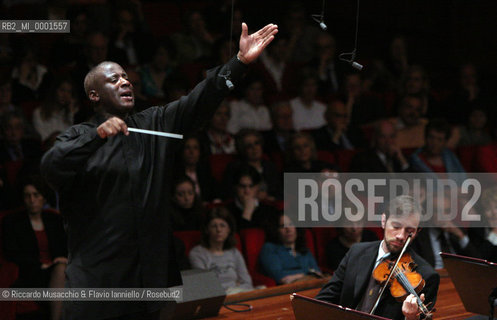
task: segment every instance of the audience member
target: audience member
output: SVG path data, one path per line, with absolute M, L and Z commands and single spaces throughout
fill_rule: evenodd
M 447 148 L 447 143 L 450 137 L 450 127 L 447 121 L 440 119 L 433 119 L 425 126 L 425 145 L 413 153 L 410 158 L 411 169 L 416 172 L 452 173 L 464 173 L 465 171 L 455 154 Z
M 398 131 L 397 134 L 397 146 L 402 149 L 407 148 L 420 148 L 424 143 L 424 130 L 428 121 L 424 118 L 422 118 L 423 100 L 422 98 L 416 95 L 407 95 L 401 101 L 399 107 L 399 116 L 393 120 Z
M 345 149 L 350 150 L 362 146 L 362 138 L 358 129 L 353 129 L 349 128 L 350 119 L 350 115 L 344 102 L 340 100 L 332 100 L 328 106 L 325 113 L 326 125 L 311 132 L 318 150 L 332 151 Z
M 47 95 L 44 103 L 38 108 L 33 111 L 33 125 L 43 141 L 55 132 L 60 132 L 64 131 L 74 123 L 74 115 L 78 109 L 78 102 L 75 95 L 75 91 L 71 80 L 67 78 L 60 78 L 53 81 L 50 91 Z
M 316 57 L 311 61 L 310 65 L 316 72 L 319 78 L 319 95 L 322 97 L 327 97 L 331 94 L 339 92 L 343 84 L 344 71 L 341 63 L 338 61 L 336 53 L 336 45 L 335 38 L 327 32 L 320 32 L 315 41 L 315 47 Z
M 289 60 L 288 39 L 283 36 L 278 36 L 261 55 L 259 60 L 253 67 L 254 72 L 263 80 L 266 100 L 271 102 L 285 98 L 287 98 L 291 95 L 293 95 L 296 72 L 300 66 L 300 65 L 287 61 Z
M 202 147 L 205 155 L 216 154 L 231 154 L 236 153 L 235 140 L 233 136 L 227 131 L 227 127 L 230 117 L 230 108 L 227 100 L 223 100 L 223 101 L 216 110 L 209 123 L 209 127 L 202 134 L 200 138 Z
M 350 170 L 352 172 L 400 172 L 405 171 L 410 167 L 400 148 L 397 146 L 396 139 L 397 130 L 390 120 L 382 120 L 375 123 L 373 137 L 372 147 L 366 151 L 356 154 L 351 161 Z
M 242 129 L 236 137 L 236 146 L 239 157 L 238 160 L 228 164 L 224 174 L 224 183 L 225 187 L 230 188 L 235 183 L 234 179 L 235 173 L 245 166 L 250 166 L 257 170 L 260 175 L 262 180 L 259 186 L 259 192 L 257 196 L 259 200 L 273 200 L 282 198 L 282 190 L 280 178 L 280 174 L 274 164 L 270 161 L 265 159 L 263 153 L 263 147 L 264 141 L 261 133 L 251 129 Z
M 13 83 L 13 101 L 17 104 L 27 101 L 33 101 L 44 97 L 43 95 L 47 86 L 48 80 L 48 68 L 39 62 L 39 54 L 37 53 L 33 44 L 24 43 L 16 55 L 17 61 L 12 73 Z
M 19 112 L 13 111 L 4 115 L 2 119 L 2 125 L 3 139 L 0 143 L 0 164 L 5 162 L 14 161 L 22 161 L 27 164 L 31 164 L 34 166 L 38 166 L 41 155 L 40 145 L 39 141 L 30 138 L 26 135 L 27 125 L 23 115 Z
M 418 65 L 412 65 L 407 70 L 404 75 L 402 83 L 401 94 L 402 97 L 408 95 L 416 95 L 421 98 L 422 102 L 421 116 L 429 118 L 444 116 L 443 112 L 436 100 L 430 92 L 430 82 L 429 77 L 424 68 Z
M 0 118 L 7 113 L 10 112 L 14 111 L 21 112 L 21 110 L 16 106 L 12 103 L 12 78 L 8 77 L 3 76 L 5 77 L 0 77 Z
M 213 34 L 208 29 L 203 16 L 200 11 L 192 11 L 186 14 L 183 32 L 174 34 L 172 38 L 175 44 L 177 51 L 178 63 L 186 63 L 208 59 L 212 51 L 212 46 L 216 40 L 217 36 Z
M 201 149 L 199 139 L 197 136 L 192 136 L 185 138 L 181 146 L 181 154 L 175 174 L 180 176 L 185 175 L 189 177 L 194 183 L 194 188 L 196 196 L 203 201 L 211 201 L 218 197 L 216 183 L 209 169 L 208 163 L 205 158 L 201 153 Z
M 327 244 L 326 249 L 326 256 L 327 266 L 333 270 L 337 269 L 340 263 L 345 256 L 351 246 L 356 243 L 374 241 L 378 240 L 376 233 L 372 231 L 364 228 L 360 225 L 353 222 L 353 226 L 337 228 L 338 236 L 333 239 Z M 352 205 L 351 208 L 355 208 Z
M 172 202 L 171 227 L 172 231 L 193 230 L 200 230 L 202 220 L 204 217 L 204 211 L 200 200 L 195 192 L 195 184 L 193 180 L 187 176 L 181 176 L 175 179 L 173 186 Z
M 262 132 L 264 140 L 264 152 L 269 155 L 280 152 L 285 152 L 289 143 L 291 136 L 295 133 L 293 119 L 293 111 L 290 105 L 289 101 L 281 101 L 274 103 L 271 107 L 271 118 L 273 127 L 271 130 Z
M 259 259 L 262 268 L 265 274 L 272 278 L 279 284 L 286 284 L 307 279 L 306 275 L 317 275 L 321 276 L 321 272 L 314 257 L 307 246 L 305 238 L 305 229 L 297 229 L 289 218 L 282 213 L 268 221 L 266 228 L 266 242 L 261 249 Z
M 299 96 L 289 101 L 293 111 L 293 120 L 294 126 L 296 131 L 304 130 L 308 130 L 320 128 L 326 124 L 324 117 L 324 114 L 326 110 L 326 106 L 322 103 L 316 100 L 318 86 L 317 79 L 311 75 L 305 75 L 301 78 L 301 82 L 299 88 Z
M 406 38 L 401 35 L 397 35 L 391 40 L 389 48 L 388 55 L 386 59 L 386 65 L 393 79 L 394 83 L 400 84 L 402 77 L 406 72 L 409 66 L 408 51 Z
M 246 128 L 258 130 L 269 130 L 272 126 L 268 109 L 264 104 L 263 95 L 263 84 L 261 80 L 257 78 L 248 78 L 245 83 L 246 85 L 243 99 L 239 100 L 235 100 L 231 102 L 231 117 L 228 123 L 228 131 L 233 134 L 237 134 L 239 130 Z
M 288 150 L 287 151 L 287 162 L 285 166 L 284 172 L 292 172 L 315 173 L 330 169 L 335 169 L 335 165 L 324 162 L 317 159 L 317 153 L 315 144 L 311 136 L 305 133 L 296 133 L 291 137 Z
M 457 133 L 458 137 L 457 146 L 478 146 L 490 144 L 492 141 L 488 128 L 487 113 L 483 108 L 477 107 L 473 107 L 469 114 L 469 116 L 466 121 L 466 125 L 458 127 Z
M 13 286 L 28 288 L 63 288 L 65 279 L 64 272 L 68 261 L 67 257 L 66 236 L 61 215 L 53 212 L 44 210 L 46 188 L 40 177 L 33 177 L 22 184 L 25 210 L 5 216 L 2 222 L 3 252 L 6 259 L 16 264 L 19 268 L 19 276 Z M 60 319 L 62 311 L 62 301 L 51 301 L 50 305 L 51 313 L 51 319 Z
M 163 89 L 166 80 L 171 78 L 175 70 L 174 62 L 175 54 L 175 50 L 171 42 L 165 39 L 156 43 L 155 44 L 151 52 L 151 59 L 150 63 L 146 64 L 139 69 L 143 84 L 143 92 L 146 96 L 154 98 L 165 98 L 165 93 Z
M 202 235 L 201 244 L 194 247 L 189 254 L 189 259 L 192 267 L 207 270 L 213 270 L 216 274 L 227 294 L 232 294 L 240 292 L 253 290 L 252 280 L 249 274 L 244 260 L 241 254 L 236 247 L 235 228 L 235 221 L 226 208 L 222 207 L 218 207 L 211 210 L 208 214 L 202 228 Z
M 139 4 L 132 7 L 134 8 L 122 7 L 117 9 L 114 19 L 114 31 L 111 40 L 110 52 L 112 60 L 126 66 L 136 66 L 144 62 L 147 58 L 150 45 L 153 42 L 151 38 L 145 30 L 145 22 L 141 19 L 143 19 L 140 2 L 130 2 L 127 3 Z
M 276 213 L 276 209 L 273 207 L 266 204 L 258 199 L 258 196 L 262 179 L 259 173 L 251 166 L 240 167 L 240 169 L 234 173 L 233 188 L 235 191 L 235 196 L 234 201 L 227 205 L 228 209 L 235 218 L 237 227 L 239 229 L 253 228 L 262 227 L 267 219 Z
M 384 107 L 378 99 L 373 95 L 365 91 L 363 87 L 363 82 L 360 73 L 351 73 L 345 76 L 344 93 L 347 103 L 346 103 L 350 118 L 350 125 L 353 127 L 357 127 L 371 123 L 385 116 L 385 112 Z
M 458 85 L 455 91 L 451 97 L 449 97 L 445 112 L 443 115 L 450 123 L 457 124 L 463 124 L 467 122 L 467 118 L 476 106 L 489 104 L 491 99 L 489 93 L 481 86 L 477 69 L 473 63 L 466 63 L 461 65 L 459 69 Z

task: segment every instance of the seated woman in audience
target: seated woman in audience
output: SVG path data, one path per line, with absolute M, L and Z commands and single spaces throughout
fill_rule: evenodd
M 281 175 L 274 164 L 263 157 L 263 138 L 261 133 L 251 129 L 243 129 L 236 135 L 236 146 L 239 157 L 239 159 L 228 164 L 225 170 L 224 177 L 224 186 L 227 190 L 226 195 L 232 196 L 231 187 L 233 185 L 234 173 L 244 166 L 250 166 L 257 170 L 262 179 L 259 190 L 258 197 L 259 200 L 269 200 L 282 199 Z
M 244 291 L 249 291 L 253 289 L 252 281 L 247 269 L 245 262 L 241 254 L 236 247 L 235 230 L 235 223 L 233 218 L 225 207 L 216 207 L 209 212 L 202 227 L 202 235 L 201 244 L 194 247 L 189 254 L 189 259 L 192 267 L 200 269 L 211 270 L 215 272 L 227 294 L 232 294 Z
M 63 225 L 62 216 L 56 213 L 43 210 L 46 200 L 46 188 L 41 177 L 33 177 L 23 183 L 23 194 L 25 210 L 8 215 L 2 221 L 3 251 L 5 259 L 15 263 L 19 268 L 19 276 L 13 287 L 36 288 L 64 288 L 64 272 L 68 261 L 67 257 L 66 236 Z M 51 305 L 52 319 L 59 319 L 61 314 L 62 301 L 52 301 Z
M 336 167 L 332 164 L 318 160 L 316 148 L 314 141 L 310 135 L 306 133 L 296 133 L 291 137 L 289 148 L 287 148 L 287 163 L 284 170 L 286 172 L 301 172 L 305 173 L 320 172 L 330 169 L 335 171 Z
M 201 222 L 204 217 L 204 210 L 201 203 L 195 193 L 195 183 L 187 176 L 180 176 L 175 181 L 173 186 L 171 223 L 173 231 L 190 230 L 200 230 L 201 226 Z
M 178 176 L 187 175 L 194 183 L 196 196 L 203 201 L 211 201 L 218 197 L 218 188 L 216 188 L 216 182 L 212 176 L 207 161 L 202 157 L 199 139 L 197 136 L 191 136 L 184 139 L 181 148 L 181 156 L 178 160 L 178 164 L 175 173 Z
M 233 100 L 230 105 L 231 109 L 231 117 L 228 123 L 228 131 L 236 135 L 241 129 L 248 128 L 261 131 L 268 130 L 272 128 L 269 111 L 264 102 L 263 95 L 264 90 L 262 80 L 255 77 L 249 77 L 245 79 L 245 84 L 244 98 L 240 100 Z
M 480 107 L 476 107 L 471 111 L 467 120 L 467 125 L 458 128 L 459 137 L 457 146 L 476 146 L 489 144 L 493 141 L 489 133 L 488 128 L 487 114 L 485 110 Z
M 234 137 L 227 131 L 227 125 L 230 118 L 230 109 L 227 101 L 223 99 L 223 101 L 216 110 L 209 123 L 209 127 L 205 130 L 200 138 L 205 155 L 218 154 L 231 154 L 236 153 Z
M 270 220 L 266 226 L 266 241 L 261 250 L 259 258 L 261 266 L 266 275 L 272 278 L 279 284 L 285 284 L 306 279 L 308 275 L 317 275 L 321 276 L 321 272 L 314 257 L 307 247 L 305 240 L 305 229 L 297 229 L 289 218 L 282 213 Z
M 236 220 L 238 229 L 253 228 L 262 227 L 269 216 L 276 215 L 277 212 L 275 208 L 259 201 L 257 197 L 260 188 L 261 180 L 260 174 L 252 166 L 244 166 L 234 173 L 233 188 L 235 191 L 235 200 L 227 206 L 227 207 Z
M 338 236 L 333 239 L 327 244 L 326 249 L 327 266 L 333 270 L 337 269 L 339 264 L 352 245 L 356 243 L 363 242 L 374 241 L 379 240 L 377 236 L 373 231 L 365 229 L 360 225 L 354 223 L 352 226 L 347 227 L 337 228 Z
M 167 79 L 171 78 L 175 71 L 173 63 L 175 52 L 173 44 L 167 40 L 163 40 L 156 43 L 155 47 L 151 53 L 152 58 L 150 63 L 143 66 L 139 70 L 142 81 L 142 90 L 145 95 L 152 98 L 165 98 L 165 93 L 162 89 Z
M 63 132 L 73 124 L 74 115 L 78 109 L 72 82 L 67 78 L 62 78 L 55 81 L 52 86 L 50 93 L 47 95 L 46 100 L 40 107 L 34 110 L 33 115 L 33 126 L 40 135 L 43 142 L 55 132 Z

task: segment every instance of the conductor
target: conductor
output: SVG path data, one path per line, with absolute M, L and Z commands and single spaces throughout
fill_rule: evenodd
M 270 24 L 249 36 L 247 24 L 243 23 L 238 52 L 227 64 L 208 70 L 206 78 L 195 87 L 190 94 L 164 106 L 152 107 L 134 115 L 130 113 L 134 105 L 133 87 L 122 67 L 114 62 L 101 62 L 85 76 L 84 87 L 88 97 L 95 107 L 96 115 L 91 121 L 73 126 L 57 137 L 56 143 L 43 157 L 41 167 L 42 173 L 51 186 L 60 193 L 60 202 L 68 233 L 68 265 L 66 271 L 66 288 L 165 288 L 181 284 L 181 278 L 176 264 L 169 226 L 168 198 L 166 194 L 171 180 L 173 156 L 173 143 L 170 139 L 127 131 L 129 127 L 175 133 L 186 133 L 210 118 L 219 104 L 229 92 L 226 77 L 236 86 L 240 81 L 249 63 L 255 60 L 279 31 L 276 25 Z M 70 301 L 64 304 L 64 319 L 159 319 L 160 309 L 165 306 L 165 301 L 100 302 Z

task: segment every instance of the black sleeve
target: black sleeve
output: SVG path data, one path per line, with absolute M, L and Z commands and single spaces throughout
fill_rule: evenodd
M 219 66 L 213 69 L 207 71 L 207 77 L 201 82 L 187 95 L 167 105 L 160 114 L 160 120 L 166 128 L 172 128 L 173 132 L 178 133 L 187 133 L 196 128 L 200 128 L 207 121 L 208 121 L 217 107 L 230 91 L 226 84 L 226 80 L 221 75 L 229 75 L 230 80 L 235 86 L 239 84 L 247 68 L 248 67 L 234 56 L 230 61 L 223 66 Z
M 64 189 L 69 189 L 73 184 L 75 178 L 93 153 L 104 144 L 107 140 L 99 137 L 95 128 L 87 125 L 79 125 L 70 128 L 65 132 L 58 136 L 54 146 L 43 156 L 41 164 L 41 173 L 48 183 L 57 191 Z
M 5 259 L 14 263 L 24 270 L 31 269 L 40 269 L 41 264 L 36 256 L 33 256 L 33 252 L 27 249 L 23 243 L 22 238 L 26 239 L 27 235 L 23 232 L 24 230 L 13 216 L 9 217 L 4 217 L 2 224 L 2 232 L 3 252 Z

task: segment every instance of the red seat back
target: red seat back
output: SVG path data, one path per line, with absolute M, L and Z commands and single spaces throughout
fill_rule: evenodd
M 352 159 L 355 155 L 356 154 L 362 150 L 356 149 L 353 150 L 339 150 L 335 151 L 334 155 L 335 157 L 336 163 L 339 167 L 341 171 L 345 172 L 349 172 L 350 164 Z
M 467 146 L 463 147 L 459 147 L 456 152 L 457 152 L 458 157 L 466 172 L 474 172 L 474 165 L 478 148 L 475 146 Z
M 254 285 L 258 285 L 263 284 L 267 286 L 273 286 L 276 284 L 274 280 L 264 275 L 260 272 L 259 263 L 259 254 L 265 241 L 265 234 L 262 229 L 254 228 L 249 229 L 244 229 L 240 231 L 240 235 L 242 240 L 242 246 L 243 252 L 248 270 L 252 278 Z
M 229 154 L 215 154 L 209 156 L 209 162 L 212 175 L 218 182 L 222 182 L 223 178 L 223 175 L 225 171 L 227 164 L 235 160 L 235 155 Z

